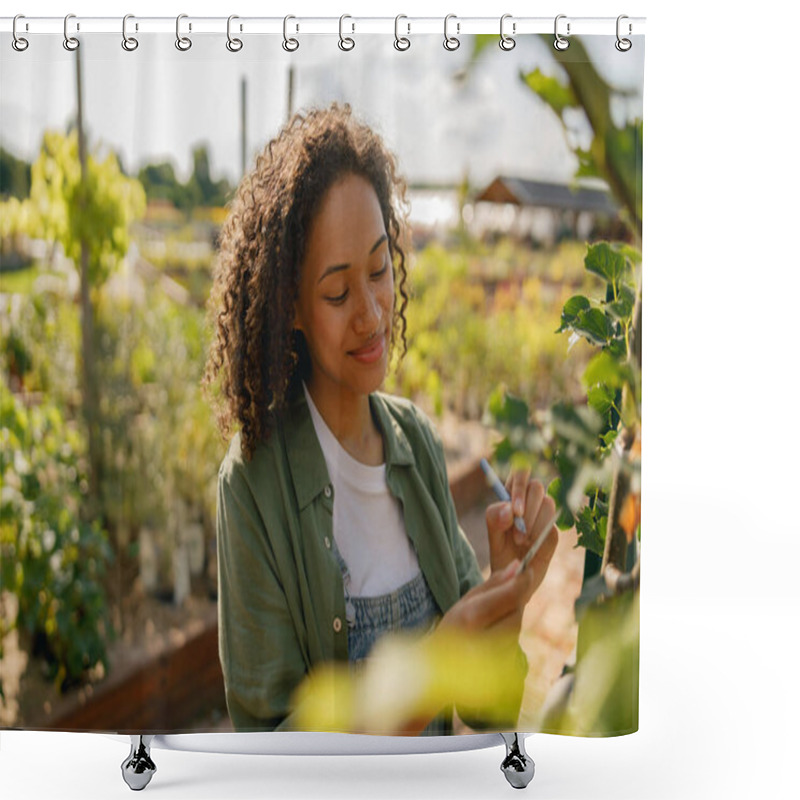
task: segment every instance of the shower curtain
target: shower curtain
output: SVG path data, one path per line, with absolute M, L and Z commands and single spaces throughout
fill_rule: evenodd
M 115 35 L 67 18 L 63 33 L 36 33 L 36 20 L 5 20 L 0 45 L 0 210 L 0 481 L 0 728 L 145 732 L 303 730 L 387 734 L 512 730 L 609 737 L 638 729 L 639 572 L 641 541 L 642 110 L 644 41 L 620 18 L 582 35 L 579 20 L 550 19 L 548 33 L 507 16 L 491 34 L 464 20 L 386 20 L 381 34 L 347 16 L 310 25 L 298 17 L 270 23 L 178 19 L 156 32 L 128 17 Z M 382 337 L 343 341 L 344 373 L 330 366 L 334 328 L 319 327 L 317 312 L 341 315 L 381 283 L 389 280 L 389 306 L 376 312 Z M 377 173 L 359 160 L 300 169 L 336 126 L 355 126 L 376 147 Z M 345 393 L 373 398 L 366 430 L 378 433 L 378 458 L 347 446 Z M 316 251 L 331 274 L 303 313 L 296 311 Z M 484 620 L 488 591 L 528 580 L 505 612 Z M 521 495 L 524 540 L 492 516 Z M 367 219 L 377 228 L 362 262 L 350 257 Z M 376 473 L 381 468 L 377 491 L 389 505 L 368 507 L 360 492 Z M 487 462 L 511 495 L 493 489 L 481 464 Z M 296 392 L 264 375 L 267 360 Z M 515 575 L 530 546 L 540 548 L 521 576 Z M 343 324 L 346 338 L 361 324 L 358 310 Z M 363 538 L 364 518 L 372 519 L 376 540 Z M 366 657 L 355 664 L 355 647 L 366 642 Z

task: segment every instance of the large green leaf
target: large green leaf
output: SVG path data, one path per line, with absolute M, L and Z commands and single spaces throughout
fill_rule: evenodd
M 577 295 L 570 298 L 563 307 L 561 317 L 561 324 L 559 328 L 556 332 L 561 332 L 571 328 L 573 323 L 577 320 L 578 316 L 582 311 L 586 311 L 591 308 L 591 303 L 585 296 Z
M 602 350 L 593 357 L 585 368 L 582 379 L 585 386 L 591 387 L 601 383 L 612 389 L 620 389 L 627 382 L 632 381 L 633 377 L 630 367 L 626 364 L 619 361 L 607 350 Z
M 591 308 L 587 310 L 579 312 L 575 320 L 569 327 L 576 332 L 583 336 L 591 343 L 599 346 L 603 346 L 607 344 L 613 335 L 613 329 L 610 322 L 602 310 L 595 308 Z
M 615 249 L 607 242 L 600 242 L 588 246 L 584 264 L 586 270 L 601 277 L 615 288 L 616 295 L 622 278 L 626 273 L 627 267 L 625 256 Z
M 604 384 L 597 384 L 589 389 L 587 393 L 587 401 L 590 407 L 597 411 L 601 416 L 605 416 L 612 407 L 615 399 L 615 392 Z

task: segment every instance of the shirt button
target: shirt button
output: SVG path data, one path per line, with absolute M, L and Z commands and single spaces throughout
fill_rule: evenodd
M 342 629 L 342 623 L 340 618 L 339 617 L 335 617 L 333 623 L 333 628 L 336 633 L 339 633 Z
M 324 539 L 324 543 L 327 549 L 331 549 L 331 542 L 329 538 L 329 537 L 326 536 Z
M 330 498 L 332 494 L 332 489 L 330 485 L 326 485 L 324 489 L 324 494 L 326 498 Z

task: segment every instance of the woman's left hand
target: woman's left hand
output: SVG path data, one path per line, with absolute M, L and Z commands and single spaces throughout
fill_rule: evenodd
M 555 513 L 555 504 L 552 498 L 546 495 L 545 487 L 540 481 L 531 479 L 529 470 L 516 470 L 508 479 L 506 486 L 511 497 L 511 502 L 496 502 L 486 509 L 486 519 L 490 550 L 490 562 L 492 573 L 503 569 L 515 559 L 522 560 Z M 541 583 L 556 547 L 558 538 L 558 529 L 553 524 L 546 539 L 529 565 L 534 570 L 535 588 Z M 515 514 L 524 520 L 527 534 L 519 532 L 514 523 Z

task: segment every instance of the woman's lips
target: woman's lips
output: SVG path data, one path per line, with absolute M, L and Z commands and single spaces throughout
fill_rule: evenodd
M 364 347 L 349 352 L 349 354 L 361 363 L 371 364 L 379 360 L 383 355 L 385 347 L 385 335 L 381 334 Z

